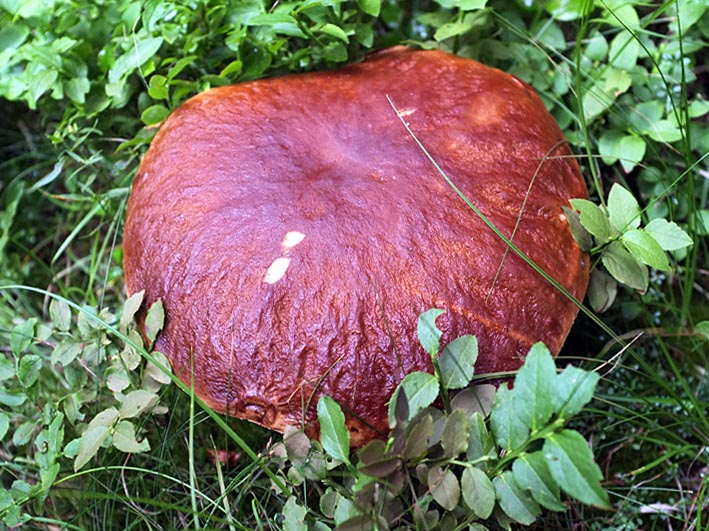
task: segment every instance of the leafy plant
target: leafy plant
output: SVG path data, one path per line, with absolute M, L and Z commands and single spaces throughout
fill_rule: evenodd
M 566 511 L 560 491 L 581 502 L 603 508 L 610 507 L 607 494 L 600 485 L 602 477 L 585 438 L 566 424 L 592 399 L 599 375 L 571 366 L 558 373 L 552 356 L 541 342 L 532 347 L 510 390 L 506 383 L 497 388 L 490 384 L 472 384 L 478 344 L 473 336 L 463 336 L 449 343 L 439 355 L 441 333 L 434 321 L 443 311 L 435 309 L 421 314 L 418 324 L 419 340 L 434 362 L 435 373 L 413 372 L 405 377 L 392 397 L 389 409 L 391 433 L 387 441 L 373 440 L 350 458 L 349 436 L 342 411 L 330 397 L 322 396 L 317 407 L 321 430 L 321 444 L 309 441 L 303 432 L 291 427 L 273 453 L 281 457 L 289 479 L 325 481 L 339 466 L 350 480 L 343 485 L 329 484 L 316 507 L 309 507 L 297 498 L 290 498 L 284 507 L 283 520 L 303 530 L 311 517 L 318 522 L 317 510 L 339 529 L 453 529 L 469 525 L 478 530 L 488 529 L 483 522 L 491 518 L 508 530 L 512 522 L 531 525 L 543 510 Z M 444 406 L 442 410 L 433 405 L 439 398 Z
M 43 502 L 59 475 L 62 459 L 73 459 L 75 472 L 85 466 L 101 448 L 111 446 L 125 453 L 141 453 L 151 449 L 147 439 L 138 440 L 143 425 L 137 423 L 140 416 L 148 412 L 165 413 L 167 408 L 158 405 L 160 387 L 171 382 L 170 367 L 164 355 L 154 350 L 149 361 L 143 363 L 143 340 L 136 327 L 134 317 L 141 305 L 143 293 L 139 292 L 126 301 L 119 320 L 108 310 L 98 312 L 92 307 L 82 307 L 76 314 L 65 300 L 53 297 L 49 305 L 50 323 L 43 324 L 34 318 L 23 321 L 15 326 L 10 335 L 12 357 L 0 357 L 0 404 L 12 408 L 12 414 L 0 409 L 0 441 L 13 426 L 12 443 L 17 449 L 32 444 L 28 451 L 37 470 L 30 474 L 23 474 L 12 482 L 8 488 L 0 487 L 0 520 L 12 528 L 28 520 L 28 515 L 20 513 L 21 508 L 30 501 Z M 147 339 L 151 344 L 162 327 L 162 305 L 159 301 L 149 309 L 145 318 Z M 87 423 L 85 406 L 93 403 L 108 404 Z M 49 387 L 54 389 L 53 401 L 46 401 L 42 394 Z M 109 335 L 108 325 L 118 325 L 119 337 Z M 72 440 L 66 440 L 67 432 L 81 434 Z M 96 389 L 104 387 L 111 392 L 110 397 Z
M 575 236 L 582 249 L 600 257 L 601 262 L 612 278 L 602 271 L 595 269 L 592 274 L 589 290 L 589 302 L 598 313 L 605 310 L 614 302 L 617 292 L 616 280 L 640 292 L 647 291 L 649 280 L 648 266 L 661 271 L 669 272 L 671 268 L 666 251 L 673 251 L 686 255 L 685 249 L 694 243 L 688 234 L 675 223 L 659 217 L 649 222 L 646 227 L 641 228 L 641 211 L 638 202 L 630 192 L 616 183 L 611 188 L 606 206 L 600 206 L 585 199 L 571 199 L 570 201 L 576 212 L 564 207 Z

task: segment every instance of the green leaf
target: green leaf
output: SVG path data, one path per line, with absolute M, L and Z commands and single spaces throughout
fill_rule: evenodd
M 460 36 L 468 32 L 473 26 L 473 24 L 469 22 L 450 22 L 444 24 L 435 32 L 434 37 L 435 40 L 440 42 L 449 38 Z
M 444 349 L 439 359 L 439 364 L 443 386 L 448 389 L 460 389 L 468 385 L 474 374 L 474 367 L 478 354 L 478 344 L 475 336 L 469 335 L 464 335 L 449 343 Z
M 82 350 L 82 344 L 72 339 L 68 339 L 60 342 L 54 349 L 51 354 L 50 361 L 53 365 L 59 363 L 60 363 L 65 367 L 75 360 L 78 357 Z
M 302 464 L 308 455 L 312 447 L 310 439 L 301 429 L 291 425 L 287 425 L 284 431 L 283 442 L 288 458 L 295 463 Z
M 31 439 L 34 431 L 37 425 L 35 420 L 27 420 L 18 426 L 15 430 L 13 434 L 12 441 L 15 446 L 22 446 L 28 443 Z
M 693 240 L 687 233 L 674 222 L 670 222 L 664 219 L 658 218 L 648 223 L 644 230 L 651 235 L 664 251 L 672 251 L 684 248 L 693 245 Z
M 37 381 L 42 364 L 41 358 L 37 355 L 28 354 L 22 357 L 18 365 L 17 376 L 20 382 L 25 388 L 29 388 Z
M 72 316 L 70 307 L 65 301 L 53 298 L 50 303 L 49 308 L 50 319 L 56 328 L 61 331 L 68 331 L 71 325 L 71 320 Z
M 516 375 L 513 392 L 513 404 L 517 417 L 533 431 L 537 431 L 545 426 L 551 417 L 554 409 L 553 396 L 553 389 L 556 376 L 556 368 L 553 358 L 545 345 L 541 342 L 533 345 L 523 365 Z
M 357 507 L 348 499 L 338 493 L 338 498 L 333 518 L 338 527 L 338 531 L 343 523 L 361 514 Z
M 33 103 L 36 103 L 43 94 L 52 87 L 58 77 L 58 71 L 52 68 L 50 69 L 44 69 L 33 75 L 29 87 L 31 96 Z
M 418 340 L 426 352 L 433 358 L 437 355 L 440 347 L 440 340 L 442 333 L 435 325 L 435 320 L 446 311 L 439 309 L 431 309 L 420 314 L 418 318 L 417 331 Z
M 620 159 L 621 165 L 626 173 L 631 172 L 644 158 L 646 150 L 646 143 L 644 139 L 635 135 L 627 135 L 621 140 L 620 145 L 623 150 L 623 155 Z
M 403 391 L 408 401 L 409 419 L 411 419 L 422 409 L 432 404 L 437 397 L 439 392 L 439 384 L 437 378 L 433 375 L 423 372 L 412 372 L 406 376 L 398 386 L 389 403 L 389 418 L 390 426 L 394 426 L 396 422 L 395 411 L 394 411 L 397 397 L 399 392 Z
M 511 518 L 515 521 L 525 525 L 529 525 L 533 523 L 541 512 L 539 505 L 534 500 L 531 495 L 519 487 L 511 471 L 506 471 L 501 475 L 494 478 L 493 483 L 496 493 L 496 497 L 502 510 Z
M 169 116 L 170 112 L 168 108 L 163 105 L 157 104 L 149 107 L 144 110 L 141 115 L 141 119 L 144 124 L 148 126 L 157 124 L 162 122 Z
M 344 43 L 338 41 L 334 41 L 329 43 L 324 47 L 323 52 L 324 57 L 329 61 L 334 62 L 343 62 L 347 60 L 348 56 L 347 48 Z
M 632 29 L 638 28 L 639 24 L 639 18 L 637 12 L 633 6 L 639 2 L 628 2 L 625 0 L 607 0 L 603 2 L 604 11 L 603 14 L 606 22 L 620 28 L 626 26 Z
M 532 452 L 534 453 L 524 454 L 518 458 L 513 462 L 512 469 L 517 484 L 524 490 L 528 491 L 537 503 L 549 510 L 556 511 L 564 511 L 568 508 L 561 503 L 559 489 L 558 485 L 551 475 L 542 452 Z
M 666 254 L 658 242 L 649 234 L 641 229 L 636 229 L 625 232 L 622 236 L 622 242 L 631 255 L 641 262 L 649 266 L 662 271 L 670 271 L 670 266 Z
M 470 11 L 477 10 L 485 8 L 486 4 L 487 4 L 487 0 L 460 0 L 458 6 L 460 10 L 466 11 Z
M 405 426 L 410 418 L 408 400 L 406 394 L 399 385 L 395 390 L 395 391 L 390 399 L 389 408 L 389 412 L 391 428 Z
M 431 414 L 424 414 L 415 417 L 407 427 L 406 432 L 406 440 L 402 454 L 407 459 L 414 459 L 423 456 L 429 448 L 429 443 L 434 431 L 434 422 Z
M 159 331 L 163 328 L 165 316 L 163 304 L 161 299 L 159 299 L 151 305 L 147 313 L 144 326 L 145 328 L 145 333 L 151 345 L 153 344 Z
M 290 15 L 283 13 L 265 13 L 249 18 L 246 24 L 250 26 L 254 25 L 265 26 L 275 33 L 301 38 L 308 38 L 299 27 L 295 18 Z
M 607 248 L 603 250 L 601 257 L 601 261 L 611 275 L 620 282 L 634 289 L 644 292 L 647 290 L 649 280 L 647 268 L 630 254 L 624 247 L 622 243 L 617 241 L 611 243 Z
M 306 508 L 298 504 L 296 499 L 294 496 L 290 496 L 283 507 L 283 512 L 284 520 L 283 527 L 284 531 L 307 531 L 309 527 L 305 524 Z
M 611 165 L 619 160 L 625 172 L 628 173 L 638 164 L 643 160 L 646 149 L 646 143 L 643 138 L 635 135 L 625 135 L 618 131 L 611 129 L 603 134 L 599 140 L 599 152 L 605 164 Z
M 444 469 L 438 466 L 435 466 L 429 469 L 427 481 L 430 492 L 436 502 L 447 511 L 452 511 L 458 506 L 460 499 L 460 486 L 454 473 L 449 469 Z
M 359 25 L 355 30 L 355 36 L 357 40 L 363 47 L 367 48 L 371 48 L 373 44 L 374 38 L 374 31 L 372 26 L 366 25 Z
M 330 23 L 327 23 L 319 29 L 319 32 L 329 35 L 333 37 L 341 40 L 346 43 L 349 43 L 349 39 L 347 35 L 344 30 L 340 27 Z
M 119 411 L 114 407 L 110 407 L 103 410 L 94 417 L 89 424 L 88 427 L 90 429 L 97 426 L 102 426 L 111 427 L 119 417 Z
M 135 370 L 139 366 L 142 359 L 140 353 L 130 346 L 126 345 L 119 355 L 121 360 L 129 371 Z M 142 347 L 142 338 L 136 330 L 130 330 L 127 337 L 139 346 Z
M 37 318 L 31 318 L 24 321 L 12 328 L 10 339 L 10 346 L 12 354 L 16 357 L 19 357 L 31 344 L 35 335 L 35 326 L 37 322 Z
M 596 313 L 601 313 L 607 310 L 613 303 L 617 294 L 617 281 L 607 274 L 599 269 L 595 269 L 591 272 L 591 276 L 588 291 L 588 296 L 591 306 Z
M 14 50 L 23 44 L 30 32 L 29 28 L 23 24 L 15 23 L 9 23 L 4 21 L 4 26 L 0 31 L 0 50 L 5 51 Z
M 586 441 L 578 432 L 571 430 L 564 430 L 558 433 L 551 434 L 544 443 L 543 452 L 551 474 L 561 488 L 568 494 L 583 503 L 609 509 L 610 504 L 606 493 L 601 486 L 602 474 L 598 466 L 593 459 L 593 454 Z
M 220 71 L 219 76 L 222 77 L 226 77 L 232 75 L 235 77 L 241 74 L 243 67 L 243 62 L 240 60 L 234 60 L 228 64 L 225 68 Z
M 562 205 L 562 209 L 563 211 L 574 239 L 583 252 L 590 252 L 593 246 L 593 237 L 589 231 L 582 225 L 581 219 L 579 213 L 572 209 Z
M 688 112 L 690 118 L 698 118 L 705 115 L 705 114 L 709 113 L 709 101 L 699 100 L 695 100 L 689 105 Z
M 399 457 L 387 454 L 386 442 L 376 439 L 371 441 L 357 453 L 358 461 L 357 469 L 360 472 L 373 477 L 382 478 L 386 478 L 400 466 Z
M 0 356 L 0 381 L 4 381 L 14 377 L 16 374 L 16 368 L 14 363 L 8 358 L 4 356 Z
M 9 429 L 9 417 L 7 413 L 0 411 L 0 442 L 4 438 L 7 433 Z
M 375 17 L 378 17 L 381 9 L 381 0 L 357 0 L 357 2 L 359 9 L 368 15 Z
M 122 365 L 114 365 L 105 370 L 105 378 L 107 387 L 112 391 L 116 393 L 123 391 L 130 385 L 130 377 Z
M 168 72 L 167 77 L 168 82 L 173 80 L 176 77 L 188 66 L 196 62 L 194 61 L 200 57 L 196 55 L 188 55 L 190 56 L 183 57 L 176 61 L 173 66 L 171 66 Z
M 123 307 L 119 325 L 122 330 L 125 330 L 129 324 L 133 321 L 135 315 L 139 309 L 142 303 L 145 291 L 141 290 L 128 298 L 123 305 Z
M 461 482 L 461 488 L 464 502 L 473 513 L 480 519 L 486 519 L 490 517 L 495 505 L 495 490 L 493 484 L 484 471 L 474 467 L 467 467 L 462 471 Z
M 469 445 L 466 454 L 468 461 L 474 462 L 480 460 L 483 469 L 488 469 L 487 460 L 494 460 L 496 456 L 496 447 L 492 436 L 488 431 L 484 418 L 480 413 L 474 413 L 470 420 L 470 426 Z
M 610 68 L 605 71 L 603 77 L 603 88 L 606 92 L 610 92 L 616 95 L 616 96 L 627 91 L 632 85 L 633 78 L 631 77 L 629 73 L 624 70 L 614 68 Z
M 170 376 L 171 372 L 171 366 L 167 357 L 162 353 L 158 351 L 153 351 L 152 355 L 157 363 L 159 363 L 161 367 L 150 361 L 146 362 L 145 375 L 149 376 L 158 383 L 165 385 L 171 383 L 172 380 Z
M 464 411 L 468 417 L 471 417 L 476 411 L 486 417 L 490 414 L 494 400 L 496 388 L 493 384 L 477 384 L 455 394 L 451 401 L 451 409 L 460 409 Z
M 86 96 L 89 92 L 91 88 L 91 84 L 87 77 L 77 77 L 68 80 L 63 83 L 64 91 L 69 98 L 75 102 L 82 105 L 86 102 Z
M 603 245 L 611 238 L 613 231 L 606 213 L 597 205 L 585 199 L 571 199 L 570 202 L 574 209 L 578 211 L 580 215 L 581 222 L 584 228 L 595 237 L 598 245 Z
M 74 463 L 74 471 L 76 472 L 89 462 L 96 454 L 104 442 L 110 435 L 108 426 L 96 426 L 86 430 L 82 435 L 80 441 L 79 450 Z
M 163 41 L 163 37 L 151 37 L 143 36 L 134 41 L 132 46 L 122 55 L 116 59 L 108 74 L 108 79 L 111 84 L 119 82 L 123 78 L 142 66 L 156 54 L 162 45 Z
M 140 453 L 150 450 L 150 446 L 146 438 L 139 442 L 136 440 L 135 427 L 130 421 L 122 420 L 115 425 L 113 433 L 112 445 L 120 451 L 128 453 Z
M 167 99 L 169 94 L 169 90 L 167 84 L 167 78 L 162 75 L 154 74 L 156 75 L 151 76 L 149 83 L 148 93 L 151 98 L 159 100 L 160 99 Z
M 155 393 L 142 389 L 129 392 L 124 398 L 119 411 L 119 416 L 121 419 L 134 418 L 153 407 L 158 401 L 158 397 Z
M 350 436 L 345 424 L 345 418 L 340 406 L 334 399 L 326 395 L 322 395 L 318 402 L 317 409 L 317 414 L 320 425 L 320 430 L 321 442 L 324 450 L 333 458 L 349 464 Z
M 595 61 L 601 61 L 606 57 L 609 47 L 606 39 L 600 31 L 594 31 L 588 40 L 584 54 L 588 59 Z
M 630 192 L 616 182 L 612 187 L 608 197 L 608 212 L 611 225 L 617 230 L 622 233 L 628 230 L 638 228 L 641 222 L 640 215 L 640 208 L 636 199 Z
M 591 6 L 584 0 L 548 0 L 545 4 L 546 9 L 556 20 L 563 21 L 568 21 L 575 20 L 583 16 L 585 12 Z
M 517 415 L 513 397 L 513 392 L 508 389 L 507 384 L 502 384 L 498 389 L 496 394 L 492 412 L 491 411 L 490 422 L 493 433 L 498 445 L 504 449 L 508 450 L 512 450 L 522 445 L 526 440 L 529 434 L 529 428 L 521 421 Z
M 37 450 L 35 457 L 37 463 L 41 469 L 45 469 L 51 466 L 55 462 L 61 451 L 64 437 L 64 431 L 63 427 L 64 421 L 64 415 L 61 413 L 56 413 L 53 419 L 48 427 L 40 431 L 35 439 L 34 443 Z
M 633 35 L 630 31 L 623 29 L 611 40 L 608 56 L 609 60 L 609 64 L 613 67 L 622 71 L 631 71 L 637 63 L 641 48 L 638 38 Z
M 59 463 L 55 463 L 49 467 L 40 471 L 40 478 L 41 490 L 44 491 L 43 497 L 47 495 L 49 490 L 54 483 L 61 469 L 61 465 Z
M 560 417 L 566 419 L 580 412 L 586 404 L 592 400 L 595 389 L 600 377 L 596 372 L 584 370 L 569 364 L 557 377 L 554 383 L 553 391 L 554 395 L 554 402 Z
M 672 9 L 669 24 L 669 31 L 674 34 L 680 33 L 680 24 L 682 33 L 686 33 L 687 30 L 703 18 L 704 13 L 709 9 L 709 4 L 704 0 L 683 0 L 672 5 Z M 672 12 L 677 9 L 676 15 Z
M 18 390 L 8 390 L 0 386 L 0 403 L 7 406 L 11 408 L 15 408 L 20 406 L 26 401 L 27 397 L 24 393 Z
M 678 141 L 682 139 L 682 132 L 677 124 L 669 120 L 659 120 L 648 127 L 644 132 L 648 136 L 652 139 L 658 142 L 670 143 Z
M 464 411 L 456 409 L 446 418 L 441 436 L 441 444 L 446 457 L 453 459 L 456 458 L 468 448 L 469 432 L 470 427 L 468 418 Z

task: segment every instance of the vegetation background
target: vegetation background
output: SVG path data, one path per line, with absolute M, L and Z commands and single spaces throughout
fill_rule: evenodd
M 395 2 L 387 0 L 266 2 L 258 0 L 0 0 L 0 509 L 0 525 L 30 529 L 163 529 L 186 528 L 255 529 L 346 529 L 346 519 L 321 502 L 333 490 L 344 496 L 358 490 L 357 473 L 337 466 L 328 453 L 306 444 L 307 468 L 291 444 L 284 458 L 261 429 L 204 412 L 157 367 L 165 360 L 147 354 L 131 323 L 137 301 L 124 299 L 121 264 L 121 234 L 126 202 L 134 172 L 160 122 L 185 99 L 211 87 L 278 74 L 331 68 L 360 59 L 369 51 L 396 44 L 445 49 L 505 70 L 532 84 L 562 127 L 583 168 L 597 212 L 613 221 L 613 204 L 640 210 L 648 233 L 653 220 L 670 219 L 670 243 L 659 248 L 644 240 L 638 248 L 626 233 L 599 237 L 597 223 L 580 217 L 597 267 L 587 313 L 578 320 L 558 365 L 573 362 L 601 375 L 594 401 L 574 418 L 573 425 L 589 442 L 602 471 L 613 509 L 604 511 L 567 499 L 564 511 L 534 515 L 538 529 L 679 530 L 709 529 L 709 323 L 709 273 L 707 262 L 709 171 L 708 71 L 709 3 L 705 0 L 653 2 L 626 0 L 450 0 Z M 463 519 L 457 507 L 414 515 L 420 497 L 409 509 L 413 528 L 478 529 L 517 526 L 498 516 L 483 524 Z M 608 197 L 614 183 L 631 192 L 619 202 Z M 286 497 L 273 484 L 287 483 L 297 495 Z M 161 321 L 159 307 L 153 314 L 156 329 Z M 690 246 L 673 227 L 692 238 Z

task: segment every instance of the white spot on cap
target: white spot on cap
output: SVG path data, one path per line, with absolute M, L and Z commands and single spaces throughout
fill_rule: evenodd
M 306 234 L 296 231 L 290 231 L 285 234 L 282 242 L 282 246 L 284 254 L 288 250 L 296 246 L 304 240 Z
M 398 111 L 398 116 L 402 117 L 406 117 L 411 115 L 416 112 L 417 109 L 413 108 L 409 108 L 407 109 L 403 109 Z
M 273 261 L 267 270 L 263 280 L 264 282 L 269 284 L 273 284 L 279 281 L 284 275 L 289 266 L 291 259 L 286 257 L 279 257 Z

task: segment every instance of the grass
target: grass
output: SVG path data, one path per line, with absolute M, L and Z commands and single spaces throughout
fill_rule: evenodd
M 0 414 L 9 427 L 0 439 L 0 514 L 7 526 L 25 519 L 22 529 L 47 529 L 54 525 L 71 529 L 295 529 L 282 512 L 291 494 L 307 509 L 312 529 L 333 522 L 317 517 L 328 491 L 351 492 L 351 477 L 338 468 L 303 479 L 277 457 L 280 437 L 246 423 L 205 411 L 184 386 L 165 385 L 158 394 L 169 412 L 130 419 L 151 450 L 129 454 L 105 447 L 78 473 L 72 467 L 81 431 L 97 413 L 119 403 L 108 386 L 108 375 L 122 374 L 114 362 L 132 338 L 105 310 L 120 314 L 126 302 L 122 287 L 121 236 L 125 204 L 134 172 L 154 131 L 153 120 L 206 87 L 286 72 L 327 68 L 360 58 L 367 50 L 410 40 L 450 50 L 508 70 L 532 84 L 561 125 L 583 167 L 595 202 L 604 205 L 612 182 L 624 184 L 643 206 L 643 222 L 662 216 L 678 222 L 694 240 L 692 248 L 671 253 L 672 272 L 651 271 L 645 294 L 620 286 L 615 302 L 606 313 L 580 316 L 558 364 L 575 363 L 602 374 L 594 401 L 572 423 L 591 443 L 615 510 L 603 511 L 570 501 L 567 513 L 544 513 L 532 528 L 600 530 L 709 530 L 709 348 L 701 323 L 709 319 L 709 275 L 707 271 L 708 124 L 706 111 L 708 12 L 687 2 L 598 2 L 549 3 L 546 7 L 489 1 L 486 10 L 450 6 L 445 2 L 384 2 L 377 14 L 373 2 L 317 7 L 243 3 L 240 12 L 227 2 L 211 1 L 191 10 L 184 4 L 158 3 L 142 10 L 124 1 L 100 14 L 88 4 L 58 0 L 53 11 L 34 12 L 30 2 L 19 15 L 0 7 L 1 43 L 15 46 L 12 57 L 0 55 L 0 75 L 27 84 L 24 92 L 0 81 L 0 286 L 0 350 L 12 366 L 0 365 Z M 155 44 L 160 39 L 159 55 L 138 64 L 120 60 L 136 43 Z M 57 297 L 73 305 L 71 325 L 61 328 L 49 302 Z M 81 345 L 75 361 L 65 366 L 52 360 L 60 346 Z M 139 389 L 145 368 L 127 371 L 128 389 Z M 257 26 L 237 22 L 251 10 L 265 16 Z M 325 22 L 342 29 L 348 42 L 335 31 L 321 32 Z M 62 413 L 62 429 L 51 432 L 51 421 Z M 77 41 L 65 50 L 57 42 L 61 36 Z M 54 75 L 58 75 L 43 94 L 36 88 Z M 226 462 L 213 459 L 214 451 L 226 451 Z M 26 359 L 27 372 L 19 375 L 19 359 Z M 60 69 L 46 57 L 60 57 Z M 104 322 L 92 321 L 90 307 Z M 28 386 L 34 370 L 41 377 Z M 83 94 L 83 78 L 91 84 Z

